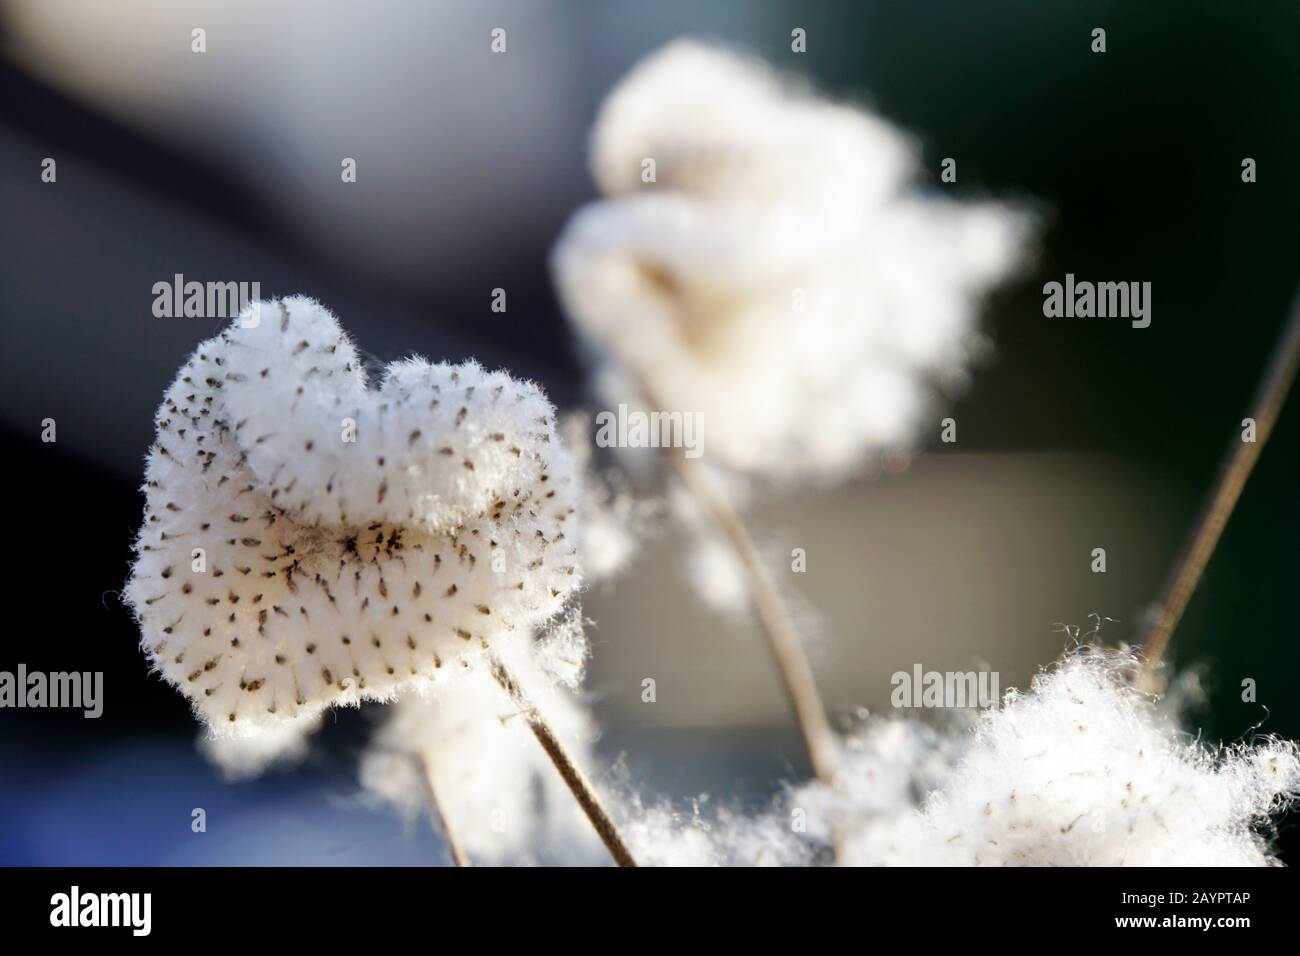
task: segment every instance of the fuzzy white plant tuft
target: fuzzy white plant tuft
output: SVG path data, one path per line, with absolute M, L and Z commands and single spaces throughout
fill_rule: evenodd
M 288 769 L 301 762 L 308 754 L 313 736 L 320 728 L 322 721 L 320 713 L 296 718 L 288 718 L 249 736 L 217 736 L 204 729 L 198 738 L 198 749 L 208 761 L 218 767 L 227 781 L 238 781 L 256 777 L 272 768 Z
M 815 847 L 791 827 L 791 819 L 780 803 L 764 813 L 748 814 L 725 808 L 706 813 L 698 797 L 687 810 L 675 809 L 666 804 L 645 805 L 638 797 L 630 796 L 622 806 L 623 830 L 642 865 L 673 867 L 734 867 L 807 866 L 813 861 Z
M 475 668 L 461 680 L 438 687 L 431 695 L 406 695 L 393 706 L 386 722 L 362 760 L 361 779 L 366 790 L 412 817 L 426 808 L 431 782 L 441 816 L 474 865 L 490 865 L 556 862 L 593 864 L 605 855 L 589 823 L 534 738 L 525 716 L 500 689 L 487 668 Z M 587 710 L 545 673 L 547 646 L 543 641 L 535 650 L 517 646 L 502 654 L 516 680 L 525 686 L 573 757 L 584 764 L 596 731 Z
M 591 418 L 584 413 L 572 413 L 561 421 L 561 434 L 572 455 L 581 490 L 578 496 L 578 526 L 585 584 L 589 586 L 606 582 L 623 573 L 634 560 L 647 540 L 652 537 L 655 518 L 661 513 L 661 502 L 652 498 L 636 498 L 628 482 L 619 472 L 597 470 L 591 439 Z
M 829 103 L 755 60 L 681 40 L 640 63 L 606 100 L 592 136 L 592 169 L 606 198 L 577 213 L 554 251 L 553 271 L 568 314 L 605 363 L 595 374 L 613 401 L 632 401 L 638 381 L 647 382 L 666 409 L 703 415 L 706 457 L 739 471 L 779 478 L 810 477 L 830 480 L 854 472 L 874 456 L 911 445 L 938 389 L 959 382 L 979 341 L 974 322 L 981 295 L 1015 269 L 1029 225 L 1025 215 L 996 203 L 965 204 L 921 195 L 908 185 L 918 166 L 905 136 L 864 110 Z M 654 161 L 654 180 L 642 175 Z
M 1175 717 L 1127 681 L 1137 663 L 1131 654 L 1084 648 L 1035 678 L 1029 693 L 1010 692 L 1000 707 L 979 714 L 967 732 L 947 739 L 905 722 L 868 722 L 847 750 L 838 789 L 813 784 L 796 797 L 827 830 L 833 821 L 843 842 L 842 862 L 863 865 L 1042 866 L 1257 866 L 1275 863 L 1260 829 L 1300 793 L 1300 753 L 1295 744 L 1275 739 L 1212 749 L 1181 730 Z M 928 795 L 917 809 L 909 806 L 915 792 Z
M 415 358 L 388 365 L 377 388 L 370 387 L 357 352 L 330 312 L 309 298 L 296 297 L 253 305 L 221 335 L 201 345 L 180 371 L 156 416 L 157 436 L 146 469 L 146 508 L 126 597 L 140 620 L 143 647 L 155 667 L 188 698 L 214 735 L 246 736 L 292 720 L 301 725 L 331 705 L 390 699 L 403 689 L 426 685 L 514 635 L 517 640 L 561 609 L 580 583 L 575 547 L 566 534 L 575 503 L 571 463 L 556 435 L 553 408 L 536 386 L 474 365 L 431 364 Z

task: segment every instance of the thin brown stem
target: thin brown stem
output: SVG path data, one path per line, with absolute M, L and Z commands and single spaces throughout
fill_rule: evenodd
M 746 574 L 751 600 L 777 671 L 796 719 L 814 774 L 828 788 L 835 789 L 838 763 L 836 743 L 810 664 L 786 606 L 742 519 L 704 473 L 674 449 L 665 448 L 665 453 L 675 472 L 708 520 L 715 526 L 741 564 Z M 837 822 L 831 821 L 831 846 L 833 858 L 837 863 L 844 858 L 842 827 Z
M 1300 366 L 1300 299 L 1298 297 L 1256 393 L 1250 417 L 1255 421 L 1255 440 L 1251 442 L 1239 439 L 1233 440 L 1215 487 L 1196 522 L 1167 582 L 1155 616 L 1142 644 L 1144 660 L 1138 678 L 1139 684 L 1149 690 L 1158 690 L 1157 672 L 1171 638 L 1211 557 L 1247 481 L 1273 429 Z
M 468 858 L 448 822 L 448 818 L 443 810 L 433 769 L 428 760 L 422 755 L 418 758 L 429 793 L 430 805 L 434 816 L 448 849 L 454 865 L 458 867 L 467 867 L 471 865 Z
M 741 564 L 746 574 L 753 606 L 798 725 L 813 770 L 818 779 L 829 785 L 833 783 L 837 765 L 835 739 L 808 659 L 784 602 L 745 525 L 736 512 L 696 464 L 670 448 L 665 448 L 666 455 L 679 478 L 706 517 L 716 528 Z
M 813 770 L 818 779 L 829 785 L 833 783 L 837 765 L 835 740 L 810 664 L 786 606 L 743 521 L 731 505 L 717 490 L 699 464 L 692 462 L 672 448 L 664 447 L 665 455 L 678 477 L 707 519 L 723 537 L 745 572 L 754 609 L 767 640 L 768 647 L 794 714 Z M 641 375 L 639 386 L 650 407 L 665 408 L 645 376 Z
M 637 863 L 613 820 L 604 807 L 587 777 L 576 764 L 537 707 L 500 658 L 494 654 L 489 661 L 493 676 L 520 709 L 531 730 L 591 823 L 617 865 L 621 867 L 636 867 Z

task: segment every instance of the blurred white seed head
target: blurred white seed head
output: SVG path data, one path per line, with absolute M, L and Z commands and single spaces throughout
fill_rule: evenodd
M 607 97 L 591 138 L 591 168 L 602 193 L 613 198 L 653 187 L 707 199 L 729 196 L 742 200 L 762 200 L 800 193 L 822 200 L 846 198 L 853 204 L 883 201 L 903 184 L 914 164 L 913 145 L 898 130 L 869 113 L 819 99 L 803 80 L 775 72 L 760 60 L 688 40 L 678 40 L 640 62 Z M 644 183 L 642 164 L 647 157 L 655 160 L 656 184 Z M 834 193 L 836 188 L 863 190 L 857 198 Z M 794 171 L 804 174 L 792 181 L 785 174 Z
M 748 575 L 740 559 L 701 508 L 696 498 L 681 485 L 671 485 L 666 499 L 673 513 L 686 529 L 685 557 L 679 569 L 685 581 L 704 604 L 715 612 L 738 620 L 747 616 L 752 612 L 752 597 Z M 711 483 L 713 494 L 739 508 L 750 503 L 753 496 L 752 484 L 748 478 L 701 463 L 696 465 L 698 481 Z
M 255 777 L 273 767 L 288 768 L 301 762 L 308 753 L 312 736 L 320 729 L 322 715 L 317 714 L 294 718 L 289 718 L 267 727 L 252 736 L 215 736 L 205 729 L 199 735 L 198 750 L 213 764 L 219 768 L 227 780 L 236 781 Z
M 595 466 L 591 438 L 591 418 L 581 412 L 567 415 L 561 422 L 562 437 L 573 458 L 575 474 L 579 483 L 577 524 L 584 579 L 588 585 L 608 581 L 618 576 L 632 563 L 644 542 L 652 533 L 652 521 L 662 506 L 656 499 L 636 497 L 625 480 L 616 471 L 602 472 Z
M 1213 749 L 1181 730 L 1175 718 L 1125 680 L 1137 663 L 1131 654 L 1084 648 L 1037 677 L 1028 693 L 1009 693 L 1001 707 L 981 713 L 967 731 L 948 740 L 903 722 L 867 723 L 847 752 L 840 785 L 834 793 L 816 784 L 795 798 L 822 809 L 819 819 L 839 821 L 847 852 L 846 862 L 865 865 L 1047 866 L 1266 865 L 1274 862 L 1260 829 L 1300 792 L 1300 755 L 1295 744 L 1274 739 Z
M 907 140 L 886 123 L 859 109 L 830 104 L 756 61 L 682 40 L 652 56 L 629 75 L 602 107 L 592 138 L 592 168 L 607 198 L 578 212 L 553 252 L 553 270 L 566 311 L 606 362 L 635 369 L 671 409 L 701 413 L 707 426 L 706 458 L 741 471 L 775 478 L 839 478 L 860 468 L 872 456 L 911 444 L 939 388 L 959 384 L 978 339 L 974 321 L 982 294 L 1013 271 L 1027 242 L 1028 220 L 1023 214 L 998 204 L 965 204 L 923 196 L 907 186 L 917 167 Z M 655 159 L 655 181 L 642 181 L 644 158 Z M 597 381 L 618 382 L 618 375 L 597 370 Z
M 455 366 L 411 359 L 389 365 L 377 388 L 370 388 L 354 347 L 329 311 L 308 298 L 296 297 L 252 305 L 260 321 L 236 320 L 224 333 L 198 347 L 164 397 L 146 470 L 146 508 L 126 597 L 140 621 L 143 646 L 153 665 L 190 700 L 213 734 L 246 736 L 291 719 L 301 725 L 330 705 L 389 699 L 404 688 L 428 684 L 510 633 L 523 633 L 554 615 L 580 584 L 576 550 L 567 533 L 575 502 L 571 463 L 556 434 L 552 407 L 536 386 L 471 363 Z
M 429 696 L 406 695 L 390 708 L 388 720 L 364 756 L 361 771 L 363 786 L 372 794 L 412 816 L 427 808 L 431 776 L 441 813 L 473 864 L 499 864 L 600 862 L 604 852 L 594 831 L 551 764 L 513 701 L 500 689 L 487 667 L 474 666 L 462 680 L 437 687 Z M 589 714 L 572 695 L 553 685 L 544 672 L 549 655 L 514 643 L 500 655 L 579 764 L 586 764 L 595 733 Z
M 621 827 L 639 863 L 648 866 L 693 867 L 801 866 L 812 863 L 815 846 L 792 828 L 789 810 L 784 808 L 758 814 L 748 814 L 727 810 L 705 813 L 697 802 L 688 810 L 676 810 L 665 804 L 646 806 L 634 798 L 621 807 Z

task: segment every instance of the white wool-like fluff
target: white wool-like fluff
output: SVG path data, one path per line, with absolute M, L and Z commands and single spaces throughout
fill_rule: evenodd
M 845 851 L 842 862 L 860 865 L 1043 866 L 1258 866 L 1276 863 L 1259 829 L 1300 793 L 1300 756 L 1294 743 L 1276 740 L 1211 748 L 1181 730 L 1176 719 L 1126 680 L 1137 662 L 1131 654 L 1083 649 L 1036 677 L 1029 693 L 1010 692 L 1001 706 L 981 713 L 966 732 L 946 740 L 903 722 L 867 723 L 855 746 L 847 748 L 839 785 L 833 793 L 815 783 L 796 798 L 817 809 L 825 830 L 837 823 Z M 923 795 L 919 808 L 908 805 Z
M 571 463 L 556 434 L 553 409 L 537 386 L 470 363 L 454 366 L 414 358 L 389 365 L 376 389 L 369 387 L 360 357 L 332 314 L 309 298 L 297 297 L 252 305 L 219 336 L 202 344 L 179 372 L 156 416 L 157 439 L 147 458 L 145 515 L 125 596 L 140 621 L 143 647 L 154 666 L 189 699 L 214 735 L 246 736 L 289 720 L 306 721 L 330 705 L 390 699 L 400 690 L 432 682 L 459 662 L 551 618 L 581 583 L 575 546 L 566 534 L 575 505 Z
M 594 830 L 534 736 L 525 717 L 484 666 L 475 666 L 459 681 L 440 686 L 429 696 L 407 695 L 390 708 L 391 715 L 362 760 L 362 785 L 370 792 L 412 815 L 427 808 L 428 781 L 421 778 L 427 772 L 433 779 L 442 816 L 473 864 L 515 864 L 545 862 L 599 862 L 605 853 Z M 516 681 L 523 687 L 578 763 L 587 765 L 596 730 L 588 713 L 572 695 L 552 685 L 535 654 L 517 646 L 502 655 Z
M 658 184 L 691 195 L 767 196 L 798 191 L 823 199 L 852 198 L 834 190 L 861 190 L 856 202 L 883 201 L 910 176 L 914 161 L 911 143 L 892 126 L 867 112 L 817 99 L 803 81 L 776 73 L 756 57 L 746 57 L 691 40 L 677 40 L 643 61 L 608 95 L 591 138 L 591 168 L 597 184 L 608 197 L 644 190 L 642 162 L 655 158 Z M 807 174 L 792 182 L 786 175 L 793 170 Z
M 1003 205 L 928 198 L 907 187 L 917 164 L 904 136 L 862 110 L 827 103 L 759 62 L 681 40 L 641 63 L 606 100 L 592 136 L 592 168 L 606 199 L 577 212 L 553 252 L 553 271 L 567 313 L 601 358 L 633 369 L 671 410 L 703 415 L 706 457 L 740 471 L 780 478 L 845 476 L 876 454 L 909 446 L 927 417 L 938 388 L 958 384 L 979 341 L 974 322 L 981 295 L 1016 268 L 1030 228 L 1026 216 Z M 655 161 L 655 182 L 642 182 L 643 160 Z M 597 370 L 597 381 L 618 382 L 617 374 Z M 637 397 L 621 392 L 608 400 L 634 402 Z
M 256 777 L 272 767 L 289 767 L 300 762 L 307 755 L 312 737 L 321 726 L 321 715 L 315 714 L 302 717 L 285 719 L 252 736 L 214 736 L 205 729 L 199 736 L 198 749 L 206 758 L 220 769 L 227 780 L 234 781 Z
M 561 434 L 572 456 L 580 487 L 577 509 L 579 546 L 585 583 L 591 585 L 608 581 L 618 576 L 634 561 L 643 544 L 652 534 L 652 521 L 661 509 L 658 500 L 636 498 L 618 472 L 599 472 L 593 461 L 590 417 L 582 412 L 567 415 L 561 422 Z
M 794 829 L 790 815 L 780 805 L 757 815 L 724 810 L 705 815 L 697 804 L 688 811 L 675 810 L 666 805 L 645 806 L 638 798 L 630 797 L 620 808 L 620 826 L 641 866 L 691 867 L 804 866 L 813 862 L 815 846 Z
M 751 592 L 745 568 L 733 551 L 720 537 L 703 529 L 695 529 L 689 550 L 681 569 L 688 582 L 703 602 L 716 612 L 738 618 L 751 612 Z

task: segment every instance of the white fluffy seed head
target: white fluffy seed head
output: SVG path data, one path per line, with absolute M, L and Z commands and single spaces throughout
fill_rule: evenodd
M 552 408 L 537 387 L 471 363 L 455 366 L 412 359 L 390 365 L 377 389 L 370 389 L 356 351 L 331 314 L 311 299 L 296 297 L 253 305 L 221 335 L 201 345 L 177 375 L 156 416 L 157 438 L 146 463 L 145 515 L 125 596 L 140 620 L 142 645 L 155 667 L 188 698 L 216 735 L 247 735 L 289 719 L 306 720 L 330 705 L 389 699 L 402 689 L 439 679 L 466 657 L 483 653 L 500 635 L 527 630 L 555 614 L 580 584 L 576 550 L 567 532 L 574 507 L 572 466 L 556 435 Z
M 974 323 L 982 293 L 1006 277 L 1019 262 L 1029 226 L 1025 215 L 997 204 L 965 204 L 923 196 L 905 187 L 916 166 L 905 139 L 881 121 L 860 110 L 829 104 L 751 60 L 691 43 L 677 43 L 652 57 L 610 95 L 593 132 L 593 171 L 607 198 L 578 212 L 555 248 L 552 266 L 567 313 L 606 361 L 634 369 L 672 409 L 700 413 L 706 425 L 706 457 L 737 470 L 775 478 L 839 478 L 858 469 L 869 457 L 910 445 L 940 385 L 958 383 L 979 342 Z M 643 159 L 655 159 L 655 182 L 642 182 Z
M 1213 749 L 1179 729 L 1177 721 L 1125 679 L 1136 663 L 1132 655 L 1094 650 L 1078 651 L 1035 679 L 1029 693 L 1010 693 L 1001 707 L 980 714 L 967 732 L 946 741 L 902 723 L 868 723 L 862 734 L 864 745 L 849 749 L 839 792 L 811 786 L 802 799 L 826 810 L 825 819 L 839 820 L 851 863 L 866 865 L 985 865 L 1048 866 L 1265 865 L 1275 862 L 1259 830 L 1300 792 L 1300 755 L 1295 744 L 1274 739 Z M 927 795 L 918 809 L 907 807 L 909 790 Z
M 883 199 L 911 173 L 914 150 L 906 136 L 871 114 L 816 98 L 803 82 L 778 74 L 760 60 L 688 40 L 678 40 L 638 64 L 606 99 L 591 138 L 591 167 L 598 186 L 609 197 L 641 191 L 670 190 L 701 198 L 728 197 L 763 200 L 800 191 L 819 201 L 831 199 L 834 188 L 865 190 L 861 200 Z M 648 158 L 656 161 L 655 183 L 644 182 L 642 163 Z M 794 181 L 787 175 L 794 170 L 804 174 Z

